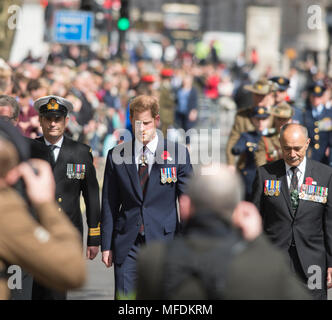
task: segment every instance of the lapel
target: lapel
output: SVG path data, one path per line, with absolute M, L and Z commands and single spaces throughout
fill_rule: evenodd
M 311 176 L 312 174 L 313 169 L 312 162 L 307 157 L 306 162 L 307 160 L 306 165 L 304 176 L 303 183 L 304 185 L 305 181 L 306 178 Z M 299 215 L 301 211 L 301 209 L 306 201 L 301 199 L 299 200 L 299 204 L 298 206 L 296 215 Z
M 280 172 L 281 174 L 281 179 L 282 183 L 281 192 L 283 195 L 287 205 L 288 209 L 289 212 L 292 218 L 294 218 L 294 215 L 292 210 L 290 197 L 288 185 L 287 181 L 286 168 L 285 163 L 286 162 L 282 161 L 282 167 Z
M 131 147 L 126 150 L 126 148 L 122 151 L 126 154 L 124 154 L 124 159 L 125 167 L 130 178 L 132 183 L 133 188 L 140 200 L 143 202 L 143 193 L 141 185 L 140 185 L 138 173 L 137 166 L 135 162 L 135 140 L 130 141 Z M 129 151 L 129 149 L 131 149 L 131 153 L 127 151 Z

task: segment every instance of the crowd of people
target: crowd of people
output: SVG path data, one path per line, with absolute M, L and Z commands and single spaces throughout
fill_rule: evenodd
M 176 65 L 136 57 L 135 62 L 106 58 L 83 47 L 54 45 L 45 61 L 29 56 L 21 63 L 15 66 L 0 60 L 0 117 L 4 123 L 9 122 L 19 130 L 32 158 L 41 158 L 50 164 L 49 169 L 37 168 L 37 178 L 48 170 L 53 173 L 55 183 L 50 183 L 51 194 L 41 204 L 56 202 L 58 212 L 65 212 L 82 237 L 83 229 L 80 196 L 84 197 L 88 228 L 86 258 L 95 259 L 101 246 L 103 264 L 110 268 L 114 263 L 116 299 L 137 292 L 137 298 L 226 298 L 285 299 L 310 298 L 307 289 L 311 266 L 318 265 L 322 270 L 321 287 L 314 287 L 314 298 L 326 300 L 328 287 L 332 287 L 331 228 L 331 197 L 328 191 L 331 179 L 332 148 L 332 86 L 327 75 L 317 70 L 310 61 L 291 68 L 288 75 L 256 74 L 256 65 L 239 59 L 232 66 L 221 62 L 215 57 L 201 61 L 193 55 L 178 53 Z M 188 149 L 166 137 L 169 128 L 189 130 L 199 124 L 201 96 L 222 106 L 226 98 L 238 108 L 226 148 L 227 165 L 212 173 L 210 166 L 204 169 L 211 174 L 194 173 Z M 18 260 L 13 258 L 7 262 L 18 263 L 27 273 L 25 289 L 33 299 L 66 299 L 66 290 L 84 281 L 84 270 L 77 282 L 58 285 L 41 277 L 21 253 Z M 0 174 L 0 191 L 12 191 L 11 186 L 29 203 L 29 215 L 40 205 L 34 194 L 26 193 L 24 186 L 9 182 L 20 162 L 29 160 L 28 156 L 16 161 Z M 257 278 L 228 281 L 240 277 L 243 266 L 249 265 L 252 270 L 270 270 L 271 262 L 280 266 L 280 272 L 267 272 L 265 278 L 271 277 L 271 284 L 261 287 L 261 273 L 256 273 Z M 95 166 L 100 157 L 106 159 L 101 202 Z M 6 155 L 7 143 L 16 145 L 13 136 L 7 136 L 5 123 L 0 133 L 0 151 Z M 200 267 L 206 261 L 214 261 L 217 266 L 219 252 L 227 263 L 222 271 L 211 266 L 206 270 Z M 39 242 L 48 243 L 53 230 L 46 224 L 36 236 Z M 172 246 L 148 247 L 155 242 L 172 240 L 179 232 L 184 234 L 184 239 L 171 241 Z M 159 269 L 160 286 L 145 272 Z M 270 242 L 276 245 L 289 258 L 287 266 L 274 246 Z M 60 273 L 62 257 L 54 261 L 55 273 Z M 131 131 L 134 139 L 127 139 L 121 133 L 123 128 Z M 248 281 L 248 290 L 239 289 L 238 280 L 242 285 Z M 74 231 L 67 229 L 68 237 L 78 236 Z M 221 188 L 220 183 L 225 180 L 230 183 Z M 269 252 L 269 258 L 256 261 Z M 183 225 L 178 217 L 190 221 Z M 119 154 L 125 163 L 116 161 Z M 301 203 L 305 201 L 311 204 L 305 207 Z M 162 251 L 168 255 L 166 263 Z M 188 257 L 183 263 L 179 257 Z
M 107 151 L 118 142 L 121 128 L 130 128 L 128 106 L 129 100 L 140 94 L 154 95 L 160 99 L 161 109 L 161 122 L 160 129 L 166 134 L 167 128 L 181 128 L 186 131 L 191 128 L 197 123 L 198 113 L 198 98 L 202 96 L 212 99 L 216 99 L 225 91 L 227 95 L 231 95 L 231 90 L 225 90 L 230 81 L 230 77 L 224 65 L 215 69 L 212 64 L 196 65 L 192 57 L 189 63 L 188 56 L 183 58 L 185 62 L 176 68 L 168 63 L 143 60 L 143 58 L 135 59 L 135 63 L 114 59 L 107 59 L 87 49 L 76 46 L 62 46 L 55 43 L 51 48 L 47 59 L 28 57 L 18 65 L 10 65 L 2 60 L 0 68 L 0 93 L 12 95 L 20 103 L 19 127 L 23 135 L 31 138 L 35 138 L 41 135 L 37 112 L 32 107 L 34 101 L 40 97 L 52 94 L 66 98 L 73 103 L 74 107 L 66 133 L 75 140 L 89 144 L 92 148 L 95 157 L 106 157 Z M 224 71 L 225 76 L 221 76 Z
M 0 94 L 9 94 L 16 98 L 20 104 L 19 127 L 24 136 L 35 138 L 42 135 L 38 120 L 38 115 L 32 106 L 33 101 L 40 97 L 52 94 L 67 98 L 73 103 L 74 107 L 66 133 L 75 140 L 91 145 L 95 157 L 106 157 L 107 151 L 120 140 L 121 128 L 130 128 L 128 108 L 128 101 L 139 94 L 150 94 L 160 98 L 161 129 L 165 136 L 168 128 L 183 128 L 185 132 L 196 125 L 199 119 L 200 98 L 204 97 L 220 105 L 231 100 L 230 107 L 236 106 L 239 110 L 256 103 L 245 86 L 258 80 L 258 76 L 251 62 L 246 63 L 240 58 L 232 65 L 205 58 L 200 60 L 195 55 L 185 51 L 177 54 L 177 59 L 174 63 L 148 60 L 138 56 L 133 62 L 106 58 L 104 53 L 96 53 L 84 47 L 53 44 L 47 58 L 35 58 L 29 55 L 19 65 L 11 65 L 2 60 L 0 68 Z M 317 70 L 308 62 L 300 65 L 301 69 L 291 68 L 288 77 L 289 84 L 286 97 L 299 109 L 305 108 L 307 87 L 311 81 L 323 81 L 328 88 L 325 97 L 328 107 L 330 104 L 330 85 L 327 76 Z M 276 98 L 276 103 L 285 99 L 282 95 Z M 268 70 L 264 76 L 268 79 L 271 75 Z M 222 100 L 225 96 L 230 100 Z

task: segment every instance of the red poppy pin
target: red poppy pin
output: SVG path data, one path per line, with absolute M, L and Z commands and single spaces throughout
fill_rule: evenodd
M 167 160 L 172 161 L 172 159 L 169 152 L 168 151 L 164 151 L 161 156 L 161 157 L 163 160 Z
M 307 177 L 305 180 L 305 184 L 308 185 L 312 185 L 313 179 L 312 177 Z

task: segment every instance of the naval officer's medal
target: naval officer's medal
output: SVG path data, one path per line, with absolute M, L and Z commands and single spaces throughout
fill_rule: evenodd
M 67 164 L 67 177 L 70 179 L 78 179 L 83 180 L 85 177 L 86 168 L 85 164 Z

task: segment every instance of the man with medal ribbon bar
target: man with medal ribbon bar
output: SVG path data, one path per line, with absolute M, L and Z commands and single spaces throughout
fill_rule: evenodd
M 258 167 L 253 188 L 253 195 L 252 202 L 256 205 L 262 216 L 264 229 L 267 235 L 274 244 L 282 250 L 288 259 L 292 270 L 305 287 L 309 289 L 315 299 L 327 299 L 327 288 L 332 287 L 332 196 L 328 196 L 328 189 L 332 187 L 332 168 L 317 161 L 307 158 L 306 154 L 310 144 L 310 139 L 308 135 L 308 129 L 300 124 L 291 123 L 283 126 L 280 132 L 280 142 L 283 158 L 274 162 Z M 309 285 L 312 278 L 312 266 L 318 266 L 321 271 L 317 276 L 315 281 L 321 285 Z M 275 193 L 280 190 L 280 196 L 274 198 Z
M 69 121 L 68 113 L 73 110 L 73 105 L 69 100 L 53 95 L 42 97 L 34 102 L 34 108 L 38 111 L 40 124 L 43 132 L 43 136 L 36 139 L 50 147 L 50 151 L 54 162 L 52 167 L 56 185 L 56 198 L 59 206 L 58 211 L 64 211 L 83 237 L 83 225 L 82 214 L 80 206 L 80 198 L 82 193 L 86 207 L 86 214 L 88 227 L 86 257 L 93 260 L 99 251 L 100 239 L 100 214 L 99 187 L 93 162 L 92 151 L 90 147 L 67 137 L 64 133 Z M 66 299 L 66 293 L 57 292 L 44 287 L 34 281 L 32 298 L 37 300 L 42 299 L 54 300 L 61 299 Z
M 131 295 L 135 290 L 136 280 L 136 264 L 137 254 L 146 243 L 158 240 L 171 240 L 179 229 L 179 225 L 176 199 L 181 203 L 181 195 L 185 192 L 187 183 L 192 172 L 188 150 L 184 146 L 165 140 L 157 129 L 160 121 L 158 100 L 154 97 L 145 95 L 139 95 L 130 102 L 130 118 L 135 134 L 132 140 L 119 145 L 110 150 L 107 156 L 103 187 L 101 232 L 102 236 L 102 260 L 108 268 L 114 263 L 115 297 Z M 148 178 L 147 183 L 142 183 L 143 177 Z M 142 157 L 142 150 L 145 146 L 145 151 Z M 142 172 L 144 167 L 149 170 Z

